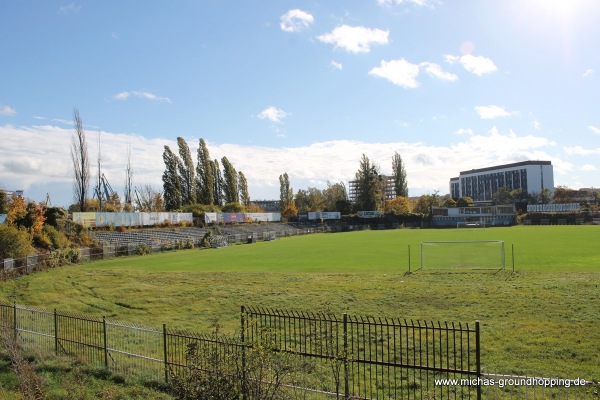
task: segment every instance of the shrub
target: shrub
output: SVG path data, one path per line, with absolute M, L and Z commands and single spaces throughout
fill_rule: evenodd
M 4 225 L 0 225 L 0 259 L 11 258 L 23 258 L 34 252 L 34 250 L 31 244 L 29 235 L 24 230 L 20 230 L 13 226 Z
M 151 254 L 152 252 L 152 248 L 149 246 L 145 244 L 143 244 L 138 247 L 137 252 L 138 255 L 144 255 Z
M 54 226 L 48 225 L 44 225 L 43 229 L 41 234 L 46 236 L 50 242 L 51 246 L 51 249 L 57 249 L 64 248 L 68 247 L 70 243 L 68 239 L 64 233 L 58 230 Z

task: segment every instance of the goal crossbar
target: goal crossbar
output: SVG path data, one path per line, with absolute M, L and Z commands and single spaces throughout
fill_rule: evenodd
M 476 241 L 431 241 L 421 242 L 421 269 L 456 269 L 460 268 L 473 269 L 488 269 L 499 270 L 505 268 L 505 260 L 504 241 L 500 240 L 478 240 Z

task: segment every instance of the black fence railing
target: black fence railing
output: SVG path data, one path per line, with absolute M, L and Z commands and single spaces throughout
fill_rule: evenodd
M 0 303 L 0 331 L 16 340 L 26 350 L 72 356 L 89 364 L 117 373 L 146 380 L 167 382 L 192 370 L 212 374 L 227 374 L 232 382 L 241 382 L 240 399 L 254 399 L 252 389 L 276 384 L 291 394 L 287 398 L 320 399 L 332 398 L 341 399 L 542 399 L 591 398 L 599 389 L 598 384 L 582 380 L 531 378 L 481 373 L 480 325 L 419 321 L 318 313 L 285 311 L 242 306 L 240 317 L 240 334 L 234 337 L 225 337 L 216 333 L 205 335 L 168 329 L 165 324 L 159 329 L 113 321 L 106 319 L 39 309 L 15 304 Z M 265 353 L 271 354 L 275 361 L 264 358 Z
M 278 310 L 242 307 L 244 331 L 250 336 L 251 341 L 266 334 L 271 335 L 276 349 L 305 357 L 320 358 L 328 365 L 332 381 L 327 391 L 336 395 L 343 394 L 344 398 L 362 399 L 389 398 L 422 398 L 433 396 L 437 398 L 480 398 L 481 388 L 477 385 L 465 388 L 458 393 L 456 387 L 435 386 L 434 379 L 444 378 L 463 379 L 480 376 L 480 356 L 479 323 L 475 322 L 474 327 L 465 324 L 413 321 L 383 318 L 349 316 L 345 314 L 340 318 L 331 314 L 298 313 Z

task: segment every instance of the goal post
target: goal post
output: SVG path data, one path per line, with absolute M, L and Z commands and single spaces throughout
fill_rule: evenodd
M 481 241 L 450 241 L 428 242 L 421 242 L 421 269 L 487 269 L 500 270 L 505 268 L 505 254 L 504 241 L 500 240 L 483 240 Z

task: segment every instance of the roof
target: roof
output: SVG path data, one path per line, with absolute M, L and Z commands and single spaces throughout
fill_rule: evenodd
M 474 169 L 467 171 L 461 171 L 460 173 L 461 177 L 463 175 L 477 173 L 502 169 L 516 168 L 517 167 L 531 165 L 552 165 L 550 161 L 525 161 L 521 162 L 495 166 L 478 169 Z

